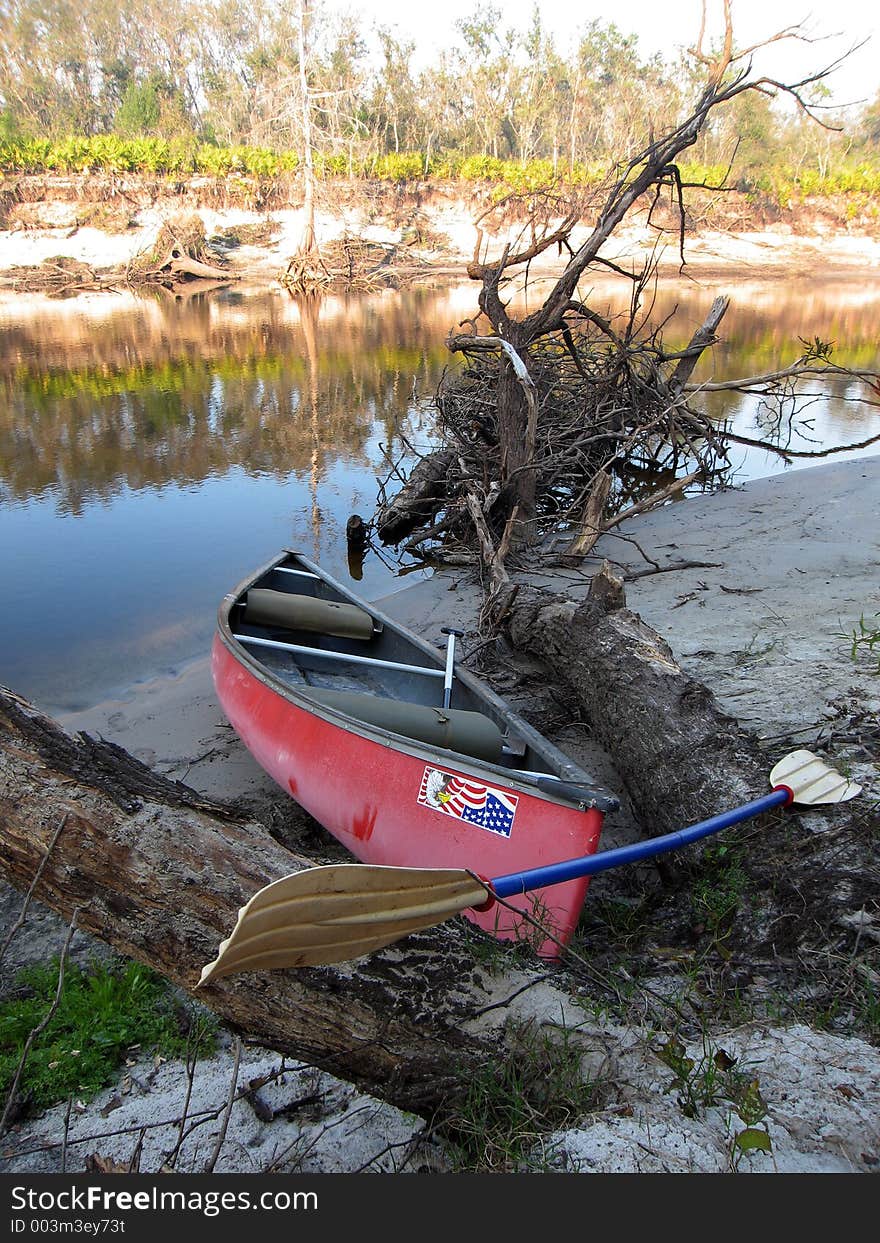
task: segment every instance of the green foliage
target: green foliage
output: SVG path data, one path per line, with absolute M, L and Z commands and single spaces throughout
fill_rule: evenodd
M 710 1041 L 704 1039 L 702 1056 L 697 1060 L 689 1055 L 683 1042 L 677 1036 L 672 1036 L 657 1049 L 658 1059 L 673 1072 L 673 1079 L 668 1090 L 677 1092 L 679 1108 L 686 1117 L 693 1119 L 698 1117 L 704 1108 L 716 1105 L 723 1098 L 730 1059 L 722 1050 L 713 1048 Z
M 183 1026 L 173 995 L 165 982 L 149 969 L 131 961 L 111 966 L 96 964 L 87 971 L 69 963 L 66 967 L 62 997 L 57 1010 L 30 1050 L 18 1091 L 34 1109 L 43 1109 L 72 1095 L 82 1099 L 93 1095 L 111 1080 L 115 1071 L 135 1045 L 140 1053 L 156 1052 L 165 1056 L 183 1055 L 192 1043 Z M 58 961 L 23 970 L 16 979 L 14 995 L 0 1004 L 0 1099 L 8 1093 L 29 1034 L 40 1024 L 53 1002 L 57 989 Z M 197 1034 L 200 1057 L 214 1050 L 214 1029 L 203 1024 Z
M 170 138 L 149 131 L 159 124 L 159 94 L 155 85 L 130 83 L 116 116 L 117 132 L 90 136 L 72 135 L 54 140 L 22 137 L 9 113 L 0 114 L 0 171 L 14 173 L 106 171 L 162 176 L 206 175 L 221 178 L 237 175 L 267 180 L 297 172 L 301 159 L 295 150 L 243 144 L 224 146 L 198 140 L 184 132 Z M 348 178 L 403 183 L 419 180 L 487 183 L 500 194 L 529 192 L 555 185 L 586 189 L 600 185 L 607 176 L 609 167 L 599 161 L 587 163 L 543 159 L 515 160 L 446 150 L 430 154 L 412 151 L 365 156 L 355 153 L 315 153 L 314 159 L 316 175 L 328 179 Z M 733 181 L 743 190 L 785 207 L 812 197 L 850 196 L 851 217 L 869 211 L 880 195 L 880 163 L 844 164 L 828 168 L 822 175 L 810 167 L 795 171 L 785 166 L 764 168 L 730 179 L 725 164 L 695 161 L 678 165 L 683 184 L 715 189 Z
M 533 186 L 542 161 L 557 175 L 577 179 L 581 161 L 613 165 L 641 148 L 648 136 L 680 123 L 705 88 L 706 68 L 685 57 L 666 62 L 607 20 L 582 22 L 574 37 L 558 38 L 548 29 L 538 4 L 523 20 L 512 20 L 503 6 L 490 5 L 451 25 L 448 40 L 434 49 L 430 66 L 419 69 L 413 42 L 333 4 L 305 26 L 311 138 L 328 176 L 374 176 L 400 182 L 425 175 L 450 176 L 441 166 L 485 159 L 511 163 L 497 184 Z M 133 9 L 99 0 L 48 4 L 43 0 L 13 0 L 4 19 L 4 54 L 0 61 L 0 98 L 13 117 L 0 131 L 0 139 L 114 131 L 121 137 L 195 135 L 212 145 L 232 147 L 250 139 L 269 144 L 273 151 L 301 147 L 301 115 L 290 86 L 300 74 L 296 11 L 289 5 L 210 4 L 179 0 L 172 21 L 150 4 Z M 734 175 L 756 194 L 761 177 L 777 177 L 779 194 L 798 191 L 799 177 L 825 179 L 828 164 L 850 159 L 876 160 L 880 143 L 880 98 L 842 116 L 842 132 L 820 131 L 775 107 L 768 91 L 745 91 L 712 114 L 693 146 L 695 160 L 735 162 Z M 370 171 L 388 152 L 396 157 L 385 172 Z M 825 90 L 815 83 L 806 96 L 814 105 Z M 797 175 L 776 176 L 783 166 L 798 170 Z M 437 156 L 438 143 L 456 153 Z M 496 180 L 485 168 L 472 175 Z
M 842 162 L 821 171 L 817 168 L 807 167 L 795 170 L 785 165 L 764 167 L 751 176 L 740 179 L 741 188 L 748 191 L 759 192 L 781 207 L 787 208 L 800 203 L 809 198 L 824 198 L 853 195 L 862 196 L 866 199 L 880 196 L 880 163 L 863 161 L 858 163 Z
M 371 171 L 373 178 L 384 181 L 403 182 L 420 179 L 424 174 L 425 161 L 421 153 L 393 153 L 376 158 Z
M 566 1028 L 549 1030 L 528 1023 L 512 1033 L 513 1046 L 491 1063 L 469 1072 L 466 1090 L 454 1114 L 444 1121 L 444 1128 L 457 1152 L 460 1171 L 513 1172 L 530 1166 L 543 1135 L 577 1120 L 596 1107 L 600 1085 L 583 1077 L 581 1052 L 574 1033 Z
M 738 1152 L 745 1153 L 756 1151 L 761 1151 L 772 1154 L 772 1143 L 768 1132 L 764 1129 L 753 1127 L 748 1127 L 740 1131 L 735 1135 L 733 1143 Z
M 695 921 L 704 928 L 714 944 L 720 945 L 730 933 L 734 918 L 739 910 L 746 892 L 748 879 L 741 861 L 741 855 L 736 849 L 722 843 L 707 847 L 703 854 L 700 870 L 691 890 L 691 904 Z
M 700 1058 L 691 1057 L 682 1041 L 673 1035 L 658 1047 L 657 1056 L 674 1074 L 668 1090 L 677 1091 L 679 1108 L 686 1117 L 696 1120 L 704 1109 L 726 1103 L 730 1105 L 732 1112 L 745 1126 L 733 1135 L 731 1142 L 731 1160 L 735 1167 L 744 1154 L 756 1151 L 772 1153 L 772 1143 L 766 1124 L 767 1105 L 762 1095 L 758 1079 L 703 1033 Z
M 0 112 L 0 143 L 11 142 L 17 141 L 20 137 L 20 129 L 18 121 L 16 117 L 12 111 L 8 109 L 2 109 Z
M 856 626 L 849 632 L 842 632 L 840 637 L 846 639 L 850 646 L 850 656 L 855 663 L 863 652 L 872 659 L 877 658 L 877 666 L 874 672 L 880 675 L 880 611 L 873 615 L 873 620 L 866 620 L 865 615 L 861 614 Z
M 114 118 L 114 128 L 120 135 L 127 136 L 151 134 L 159 124 L 162 110 L 158 83 L 151 79 L 146 82 L 130 82 L 125 89 L 122 100 Z

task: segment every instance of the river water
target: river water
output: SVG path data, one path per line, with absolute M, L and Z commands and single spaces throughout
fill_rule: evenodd
M 431 397 L 450 358 L 443 344 L 447 330 L 474 312 L 474 286 L 328 298 L 305 306 L 279 290 L 237 288 L 184 298 L 106 293 L 65 300 L 7 295 L 0 304 L 0 567 L 6 590 L 0 617 L 0 680 L 54 714 L 81 709 L 208 652 L 219 599 L 248 573 L 285 546 L 302 550 L 370 599 L 399 587 L 401 567 L 390 553 L 369 552 L 361 568 L 348 565 L 344 529 L 350 513 L 372 516 L 379 485 L 395 463 L 432 443 Z M 790 364 L 815 337 L 835 342 L 834 359 L 851 366 L 880 367 L 880 288 L 803 282 L 730 283 L 735 300 L 722 325 L 724 341 L 707 354 L 694 378 L 744 376 Z M 810 384 L 809 426 L 800 449 L 849 442 L 880 432 L 880 411 L 842 400 L 863 390 L 849 381 Z M 708 309 L 713 292 L 681 282 L 654 306 L 655 319 L 677 312 L 666 328 L 666 343 L 683 345 Z M 748 435 L 761 434 L 762 415 L 754 400 L 712 394 L 710 410 Z M 745 450 L 734 454 L 737 480 L 788 469 L 776 457 Z

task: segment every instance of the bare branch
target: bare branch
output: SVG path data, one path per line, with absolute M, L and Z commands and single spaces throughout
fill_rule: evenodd
M 682 391 L 687 392 L 754 391 L 758 389 L 767 392 L 772 385 L 789 378 L 795 379 L 806 376 L 816 376 L 835 375 L 844 378 L 860 380 L 880 391 L 880 372 L 867 369 L 857 369 L 838 366 L 830 363 L 820 366 L 797 362 L 788 368 L 744 378 L 684 385 Z
M 236 1099 L 237 1087 L 241 1053 L 241 1037 L 235 1036 L 235 1044 L 234 1061 L 230 1079 L 228 1095 L 222 1118 L 221 1126 L 212 1152 L 203 1172 L 212 1174 L 225 1141 L 232 1109 Z
M 730 299 L 724 295 L 715 299 L 703 325 L 694 333 L 669 382 L 669 388 L 672 395 L 677 396 L 681 394 L 685 387 L 704 350 L 716 340 L 716 331 L 729 306 Z
M 75 907 L 68 928 L 67 934 L 60 956 L 57 985 L 55 996 L 49 1008 L 41 1020 L 30 1032 L 25 1042 L 7 1097 L 3 1113 L 0 1117 L 0 1135 L 4 1134 L 16 1103 L 18 1090 L 23 1072 L 32 1048 L 39 1035 L 44 1031 L 57 1011 L 62 998 L 67 958 L 71 941 L 76 930 L 76 923 L 81 907 Z

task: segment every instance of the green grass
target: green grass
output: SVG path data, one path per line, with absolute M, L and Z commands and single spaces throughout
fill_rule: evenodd
M 880 674 L 880 612 L 878 612 L 868 621 L 864 614 L 860 615 L 858 623 L 850 632 L 841 632 L 841 637 L 847 640 L 850 647 L 850 655 L 853 662 L 858 661 L 860 654 L 864 654 L 877 661 L 877 668 L 873 671 Z
M 701 860 L 699 872 L 694 881 L 691 892 L 691 904 L 693 917 L 697 924 L 704 929 L 713 944 L 722 944 L 729 934 L 735 918 L 747 893 L 748 879 L 742 863 L 741 851 L 723 843 L 707 847 Z
M 445 1120 L 444 1130 L 456 1153 L 456 1166 L 460 1171 L 511 1172 L 534 1167 L 540 1156 L 543 1137 L 551 1131 L 572 1124 L 596 1107 L 601 1086 L 583 1076 L 582 1055 L 574 1033 L 565 1027 L 545 1029 L 527 1023 L 511 1034 L 514 1046 L 500 1053 L 497 1059 L 469 1074 L 468 1086 L 453 1115 Z
M 68 963 L 66 967 L 62 997 L 56 1011 L 29 1051 L 18 1092 L 30 1109 L 40 1110 L 72 1096 L 85 1100 L 107 1085 L 126 1058 L 155 1052 L 167 1057 L 183 1055 L 192 1043 L 187 1016 L 163 979 L 147 968 L 131 961 L 110 965 L 94 964 L 89 971 Z M 23 970 L 15 979 L 15 994 L 0 1004 L 0 1103 L 7 1097 L 29 1033 L 37 1027 L 50 1008 L 57 990 L 58 960 Z M 213 1051 L 214 1029 L 200 1029 L 200 1056 Z

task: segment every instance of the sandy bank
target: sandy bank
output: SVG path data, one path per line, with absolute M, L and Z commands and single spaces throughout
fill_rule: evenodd
M 740 228 L 691 228 L 686 237 L 687 279 L 711 283 L 736 273 L 769 279 L 806 275 L 870 280 L 880 274 L 880 237 L 873 231 L 849 229 L 819 219 L 810 225 L 786 223 Z M 418 212 L 427 241 L 414 241 L 411 213 L 377 215 L 368 205 L 352 205 L 318 215 L 317 230 L 319 243 L 328 243 L 347 235 L 370 241 L 421 267 L 424 279 L 461 274 L 472 255 L 477 234 L 473 222 L 484 204 L 439 196 Z M 0 283 L 12 284 L 22 268 L 34 267 L 57 255 L 75 259 L 97 270 L 122 268 L 137 255 L 152 247 L 168 211 L 151 206 L 135 213 L 127 231 L 114 233 L 76 224 L 76 203 L 38 205 L 43 209 L 35 224 L 0 231 Z M 276 282 L 303 236 L 303 211 L 293 208 L 265 212 L 197 207 L 209 239 L 242 227 L 268 226 L 269 240 L 259 245 L 237 244 L 225 251 L 231 275 L 259 285 Z M 671 275 L 680 269 L 677 227 L 661 233 L 647 224 L 645 213 L 636 213 L 615 233 L 603 251 L 606 258 L 628 269 L 640 269 L 660 245 L 660 266 Z M 559 271 L 555 249 L 531 264 L 532 277 Z M 590 220 L 574 229 L 571 241 L 576 248 L 590 233 Z M 488 237 L 490 253 L 500 253 L 505 239 Z

